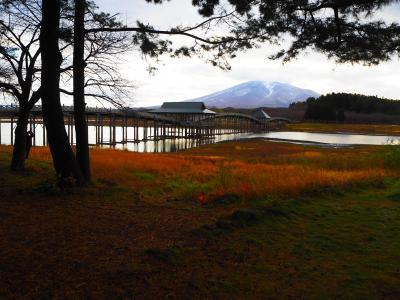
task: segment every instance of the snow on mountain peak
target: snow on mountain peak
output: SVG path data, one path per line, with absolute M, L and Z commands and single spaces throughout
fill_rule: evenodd
M 266 81 L 249 81 L 203 97 L 187 100 L 189 101 L 205 102 L 206 106 L 222 108 L 227 107 L 243 108 L 270 107 L 288 107 L 292 102 L 303 101 L 310 97 L 317 97 L 320 95 L 313 91 L 304 89 L 287 84 L 274 81 L 270 82 Z
M 265 88 L 270 89 L 272 89 L 279 83 L 275 82 L 262 81 L 261 83 L 263 84 Z

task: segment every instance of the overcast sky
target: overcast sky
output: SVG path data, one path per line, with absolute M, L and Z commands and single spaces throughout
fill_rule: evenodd
M 299 87 L 313 90 L 322 94 L 332 92 L 350 92 L 381 96 L 400 100 L 400 62 L 398 58 L 378 66 L 369 67 L 348 64 L 339 65 L 319 54 L 309 53 L 300 57 L 295 61 L 282 65 L 282 61 L 271 61 L 266 58 L 277 49 L 265 44 L 262 48 L 243 53 L 230 62 L 232 70 L 227 72 L 211 66 L 199 58 L 182 59 L 162 58 L 162 62 L 157 65 L 158 69 L 153 76 L 146 71 L 148 64 L 137 52 L 125 57 L 121 66 L 122 73 L 133 82 L 136 86 L 133 96 L 135 106 L 147 106 L 159 104 L 165 101 L 178 101 L 202 96 L 251 80 L 278 81 L 292 84 Z M 120 18 L 129 25 L 134 23 L 136 19 L 153 24 L 159 28 L 166 28 L 171 25 L 185 24 L 186 25 L 194 24 L 201 19 L 192 6 L 190 0 L 173 0 L 162 5 L 147 4 L 145 0 L 95 0 L 102 11 L 113 13 L 120 13 Z M 385 16 L 395 20 L 400 18 L 400 10 L 398 6 L 385 12 Z

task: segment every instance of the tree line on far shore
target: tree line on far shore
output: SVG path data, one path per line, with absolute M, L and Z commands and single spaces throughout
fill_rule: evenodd
M 400 115 L 400 101 L 383 98 L 376 96 L 368 96 L 359 94 L 339 93 L 331 93 L 326 95 L 323 95 L 318 98 L 311 97 L 306 100 L 306 106 L 304 115 L 304 119 L 309 120 L 337 121 L 341 122 L 346 120 L 346 116 L 345 112 L 349 112 L 361 114 L 377 114 L 396 115 Z M 295 103 L 290 106 L 295 106 Z

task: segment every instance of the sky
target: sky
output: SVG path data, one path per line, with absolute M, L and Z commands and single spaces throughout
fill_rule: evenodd
M 229 61 L 233 70 L 224 71 L 212 66 L 199 58 L 174 58 L 165 57 L 158 63 L 144 59 L 138 52 L 130 53 L 121 58 L 121 73 L 135 85 L 130 104 L 137 107 L 157 105 L 165 101 L 179 101 L 203 96 L 250 80 L 277 81 L 292 84 L 299 87 L 313 90 L 322 94 L 333 92 L 340 92 L 359 93 L 384 97 L 392 99 L 400 99 L 400 60 L 396 58 L 389 62 L 370 67 L 360 65 L 338 64 L 320 54 L 312 52 L 301 55 L 297 60 L 284 64 L 280 61 L 273 61 L 266 58 L 278 49 L 266 44 L 260 48 L 241 53 L 234 59 Z M 134 25 L 137 19 L 161 29 L 180 24 L 190 25 L 195 24 L 201 20 L 190 0 L 172 0 L 162 5 L 149 4 L 144 0 L 95 0 L 102 11 L 120 14 L 120 18 L 128 25 Z M 392 20 L 400 19 L 400 4 L 384 11 L 385 17 Z M 157 71 L 153 74 L 149 74 L 146 68 L 150 65 L 157 66 Z

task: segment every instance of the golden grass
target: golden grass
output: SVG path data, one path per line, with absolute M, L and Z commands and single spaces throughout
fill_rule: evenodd
M 168 199 L 172 197 L 196 199 L 202 203 L 209 201 L 227 194 L 232 194 L 242 197 L 261 197 L 267 195 L 295 195 L 308 190 L 339 186 L 367 180 L 375 181 L 392 174 L 392 171 L 385 170 L 382 158 L 376 157 L 380 147 L 364 147 L 356 149 L 327 149 L 261 141 L 241 141 L 208 146 L 181 153 L 160 154 L 136 153 L 125 151 L 98 149 L 91 149 L 92 167 L 95 181 L 106 182 L 139 191 L 143 197 L 147 195 Z M 35 148 L 32 152 L 32 159 L 47 161 L 51 159 L 47 148 Z

